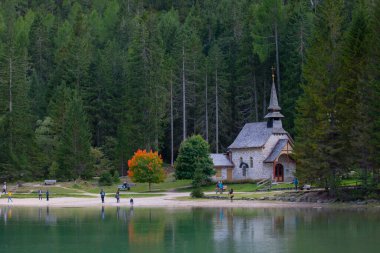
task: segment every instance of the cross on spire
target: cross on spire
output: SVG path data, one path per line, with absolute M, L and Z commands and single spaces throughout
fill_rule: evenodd
M 272 67 L 272 85 L 271 89 L 270 100 L 268 109 L 268 113 L 265 117 L 265 118 L 272 119 L 277 119 L 285 117 L 280 113 L 281 109 L 281 108 L 279 105 L 277 95 L 274 78 L 275 78 L 275 69 L 276 68 Z

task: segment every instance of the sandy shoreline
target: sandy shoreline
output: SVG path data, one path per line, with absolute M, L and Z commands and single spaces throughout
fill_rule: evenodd
M 235 200 L 232 202 L 229 200 L 215 200 L 211 199 L 191 200 L 179 200 L 178 197 L 184 197 L 189 196 L 189 193 L 167 193 L 163 196 L 139 198 L 134 198 L 134 207 L 157 207 L 174 208 L 179 207 L 183 208 L 196 207 L 219 207 L 230 208 L 234 207 L 255 208 L 322 208 L 332 206 L 328 204 L 312 203 L 287 202 L 273 201 L 264 201 L 256 200 L 258 201 Z M 52 198 L 48 201 L 44 200 L 38 200 L 38 198 L 27 198 L 23 199 L 19 198 L 13 199 L 13 203 L 7 203 L 7 196 L 2 196 L 0 200 L 0 206 L 6 206 L 37 207 L 45 206 L 54 207 L 92 207 L 103 206 L 99 198 L 88 198 L 62 197 Z M 120 199 L 120 203 L 116 203 L 115 198 L 109 197 L 105 199 L 105 206 L 130 206 L 129 199 L 125 198 Z

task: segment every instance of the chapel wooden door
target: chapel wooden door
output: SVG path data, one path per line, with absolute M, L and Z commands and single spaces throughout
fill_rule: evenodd
M 232 171 L 234 170 L 230 169 L 227 169 L 227 179 L 228 181 L 232 181 Z
M 276 182 L 283 182 L 284 180 L 284 168 L 282 164 L 276 164 L 275 169 L 274 178 Z

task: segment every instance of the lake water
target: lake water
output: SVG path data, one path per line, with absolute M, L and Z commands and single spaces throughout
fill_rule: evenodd
M 359 210 L 311 209 L 245 209 L 207 208 L 175 209 L 115 207 L 95 208 L 34 208 L 0 207 L 0 252 L 35 253 L 78 252 L 103 253 L 121 252 L 146 253 L 187 252 L 196 253 L 200 252 L 215 253 L 253 252 L 258 253 L 287 252 L 291 253 L 334 252 L 354 253 L 380 252 L 380 209 L 373 209 L 369 211 Z

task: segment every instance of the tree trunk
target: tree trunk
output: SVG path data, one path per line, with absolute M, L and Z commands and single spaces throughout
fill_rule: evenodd
M 277 23 L 275 23 L 275 38 L 276 56 L 276 66 L 277 78 L 278 94 L 278 98 L 280 101 L 281 94 L 281 90 L 280 75 L 280 71 L 279 54 L 278 36 L 278 30 Z
M 149 187 L 149 192 L 151 192 L 151 182 L 148 183 Z
M 158 99 L 159 101 L 158 94 L 158 86 L 157 88 L 158 82 L 155 82 L 155 105 L 154 109 L 155 111 L 155 118 L 154 122 L 155 126 L 154 146 L 154 150 L 157 151 L 158 151 L 159 147 L 159 140 L 158 136 L 159 128 L 159 114 L 158 109 L 159 111 Z
M 207 70 L 206 70 L 205 87 L 205 136 L 207 143 L 209 140 L 208 127 L 208 79 Z
M 255 114 L 255 121 L 257 122 L 259 121 L 258 116 L 258 109 L 257 92 L 257 88 L 256 77 L 256 73 L 254 69 L 253 74 L 253 80 L 254 88 L 253 86 L 254 90 L 254 98 Z
M 174 130 L 173 113 L 173 87 L 172 80 L 172 76 L 171 74 L 170 81 L 170 118 L 171 136 L 171 166 L 173 169 L 174 161 L 174 150 L 173 152 L 174 146 L 174 139 L 173 141 L 174 136 L 173 132 Z
M 183 107 L 183 140 L 185 140 L 187 135 L 186 132 L 186 98 L 185 81 L 185 60 L 184 45 L 182 48 L 182 83 Z
M 9 112 L 12 113 L 13 109 L 13 96 L 12 92 L 13 86 L 13 80 L 12 76 L 13 70 L 13 65 L 12 58 L 9 58 Z
M 216 107 L 215 111 L 216 115 L 216 153 L 218 153 L 219 139 L 219 123 L 218 102 L 218 71 L 216 68 L 215 75 L 215 91 Z
M 122 155 L 121 164 L 121 175 L 124 176 L 124 158 Z
M 192 100 L 193 106 L 193 111 L 194 109 L 193 116 L 193 134 L 197 133 L 196 132 L 196 120 L 197 110 L 196 103 L 197 105 L 196 96 L 196 91 L 197 93 L 196 86 L 196 67 L 195 60 L 193 60 L 193 102 Z
M 263 87 L 263 117 L 265 116 L 267 111 L 266 98 L 266 81 L 264 78 Z
M 10 120 L 10 124 L 9 139 L 10 137 L 9 144 L 9 148 L 11 154 L 13 151 L 13 134 L 12 123 L 13 113 L 12 115 L 13 109 L 13 95 L 12 91 L 13 87 L 13 64 L 11 56 L 9 59 L 9 109 L 10 117 L 9 122 Z

